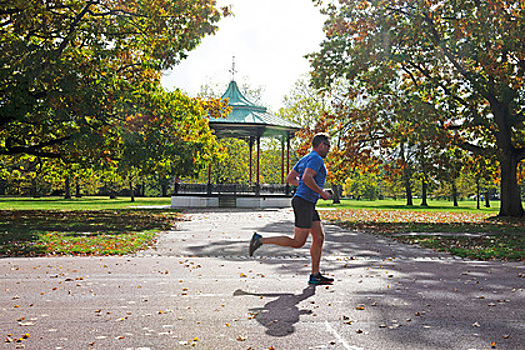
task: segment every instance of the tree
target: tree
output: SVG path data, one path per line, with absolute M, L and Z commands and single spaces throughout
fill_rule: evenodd
M 334 194 L 332 198 L 334 204 L 339 203 L 343 184 L 346 178 L 353 173 L 356 167 L 369 168 L 374 168 L 377 160 L 372 156 L 372 148 L 354 138 L 347 137 L 350 131 L 356 134 L 364 132 L 362 127 L 353 123 L 353 111 L 357 106 L 362 105 L 361 101 L 354 102 L 341 99 L 340 95 L 349 83 L 343 79 L 332 85 L 330 91 L 321 92 L 310 85 L 310 80 L 305 77 L 298 80 L 290 94 L 284 98 L 285 107 L 279 111 L 281 117 L 292 121 L 302 126 L 302 130 L 297 133 L 296 147 L 301 157 L 310 151 L 312 137 L 319 132 L 326 132 L 331 136 L 332 148 L 326 160 L 326 165 L 329 171 L 328 180 L 331 185 Z
M 155 91 L 149 91 L 143 94 L 140 99 L 140 105 L 133 107 L 135 114 L 130 114 L 134 111 L 125 112 L 126 106 L 123 106 L 123 112 L 129 116 L 120 125 L 122 130 L 118 133 L 121 135 L 117 166 L 118 170 L 123 176 L 127 175 L 132 197 L 133 195 L 134 181 L 136 177 L 158 174 L 165 179 L 171 177 L 195 176 L 211 162 L 220 158 L 220 149 L 215 141 L 215 137 L 208 125 L 208 114 L 223 118 L 227 111 L 224 101 L 211 99 L 206 101 L 196 98 L 191 98 L 182 94 L 179 90 L 172 92 L 166 92 L 158 86 Z
M 485 190 L 484 196 L 485 198 L 485 206 L 490 208 L 489 197 L 489 190 L 493 190 L 495 187 L 496 178 L 498 177 L 497 160 L 496 154 L 490 157 L 486 157 L 475 155 L 465 155 L 462 159 L 463 167 L 463 171 L 471 175 L 474 179 L 476 186 L 477 209 L 480 209 L 480 194 L 482 186 Z
M 365 0 L 339 0 L 326 6 L 323 11 L 330 16 L 325 27 L 327 37 L 319 52 L 311 55 L 316 86 L 329 86 L 335 78 L 342 76 L 350 80 L 357 80 L 378 96 L 382 93 L 381 89 L 400 77 L 406 95 L 419 101 L 435 111 L 432 115 L 433 123 L 453 138 L 457 145 L 476 154 L 485 156 L 498 155 L 501 175 L 501 203 L 500 216 L 524 216 L 517 179 L 517 164 L 525 158 L 524 105 L 524 65 L 523 26 L 525 19 L 525 9 L 522 1 L 478 0 L 463 1 Z
M 384 163 L 383 167 L 381 183 L 381 193 L 386 197 L 390 197 L 396 200 L 401 197 L 402 198 L 406 198 L 406 205 L 411 206 L 413 205 L 412 188 L 410 178 L 409 176 L 408 187 L 405 179 L 404 170 L 399 165 L 399 161 L 391 163 Z
M 243 140 L 234 138 L 224 138 L 219 140 L 219 144 L 221 148 L 223 157 L 216 162 L 212 163 L 211 174 L 212 182 L 218 184 L 249 184 L 249 151 L 247 142 Z M 204 171 L 201 175 L 200 181 L 204 183 L 208 182 L 208 173 Z
M 461 175 L 461 171 L 463 163 L 462 149 L 452 147 L 445 150 L 440 155 L 438 160 L 439 164 L 438 173 L 438 177 L 450 186 L 450 191 L 449 195 L 451 194 L 453 200 L 453 204 L 455 207 L 459 206 L 458 201 L 458 182 Z
M 316 124 L 317 120 L 323 115 L 327 108 L 328 101 L 323 97 L 321 93 L 310 86 L 310 81 L 309 76 L 301 76 L 295 83 L 292 89 L 283 99 L 283 103 L 284 107 L 279 110 L 278 116 L 282 118 L 293 122 L 305 128 L 309 128 Z
M 358 200 L 364 198 L 370 200 L 375 200 L 379 198 L 380 194 L 380 174 L 368 172 L 366 173 L 357 169 L 352 176 L 347 178 L 343 186 L 344 193 L 353 197 Z
M 11 155 L 24 153 L 40 157 L 104 157 L 111 149 L 115 123 L 124 116 L 116 105 L 126 103 L 131 109 L 136 103 L 137 92 L 153 91 L 149 85 L 158 85 L 161 71 L 174 66 L 199 44 L 202 37 L 217 31 L 216 23 L 221 16 L 213 0 L 178 1 L 171 0 L 147 1 L 93 0 L 89 1 L 77 0 L 32 1 L 13 0 L 0 2 L 0 97 L 0 154 Z M 223 14 L 228 15 L 228 9 L 224 9 Z
M 12 157 L 0 157 L 0 177 L 3 181 L 2 194 L 13 194 L 17 195 L 24 194 L 29 194 L 33 196 L 39 196 L 43 190 L 42 186 L 41 179 L 38 175 L 41 171 L 42 167 L 42 163 L 35 157 L 24 155 L 20 155 Z

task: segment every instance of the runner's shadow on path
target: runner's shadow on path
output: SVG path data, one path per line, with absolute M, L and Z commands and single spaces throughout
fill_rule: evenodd
M 257 321 L 267 329 L 266 334 L 276 337 L 282 337 L 290 335 L 295 332 L 295 324 L 298 322 L 301 315 L 307 315 L 312 313 L 312 310 L 303 309 L 299 309 L 298 304 L 303 301 L 315 295 L 316 285 L 310 285 L 303 290 L 301 294 L 283 293 L 256 293 L 246 292 L 239 289 L 232 294 L 235 296 L 254 296 L 266 298 L 277 298 L 268 302 L 261 308 L 254 308 L 249 310 L 254 313 Z
M 385 259 L 395 256 L 417 257 L 437 255 L 434 252 L 395 242 L 393 239 L 349 230 L 341 226 L 329 223 L 323 223 L 326 235 L 323 251 L 323 256 L 341 256 L 354 258 L 377 259 Z M 249 238 L 254 231 L 266 236 L 281 234 L 293 237 L 293 221 L 287 220 L 282 220 L 263 225 L 242 228 L 246 232 L 244 240 L 232 239 L 199 241 L 200 244 L 187 245 L 188 252 L 181 253 L 197 256 L 221 256 L 228 259 L 242 256 L 248 258 L 248 252 Z M 298 258 L 310 259 L 311 236 L 303 247 L 296 249 L 271 245 L 265 245 L 256 252 L 256 257 L 262 257 L 261 263 L 282 266 L 281 269 L 297 271 L 305 268 L 304 262 Z M 282 261 L 272 257 L 297 257 L 296 263 L 283 265 Z M 323 271 L 327 272 L 331 270 L 330 264 L 323 264 Z

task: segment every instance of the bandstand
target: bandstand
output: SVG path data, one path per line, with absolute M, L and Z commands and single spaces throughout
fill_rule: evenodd
M 175 192 L 171 199 L 171 206 L 175 208 L 203 208 L 226 207 L 249 208 L 277 208 L 290 206 L 291 194 L 290 186 L 285 183 L 285 178 L 290 169 L 290 141 L 301 128 L 299 125 L 270 114 L 265 107 L 257 105 L 247 99 L 240 91 L 236 82 L 233 78 L 222 98 L 229 100 L 228 105 L 232 108 L 226 119 L 209 118 L 209 124 L 218 138 L 236 138 L 245 140 L 249 146 L 249 184 L 212 184 L 211 179 L 211 171 L 213 164 L 208 165 L 208 184 L 194 184 L 182 183 L 176 185 Z M 281 184 L 260 185 L 260 142 L 263 137 L 278 138 L 281 142 Z M 254 147 L 255 149 L 255 175 L 253 173 L 254 163 Z M 254 175 L 256 181 L 252 181 Z

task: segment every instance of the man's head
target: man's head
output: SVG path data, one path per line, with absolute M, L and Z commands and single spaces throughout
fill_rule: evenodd
M 328 153 L 330 149 L 331 144 L 330 143 L 330 138 L 328 134 L 324 133 L 319 133 L 314 136 L 312 140 L 312 144 L 313 150 L 317 153 L 322 157 L 325 158 Z

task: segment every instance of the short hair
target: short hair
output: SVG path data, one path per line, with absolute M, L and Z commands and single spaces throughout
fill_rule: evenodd
M 319 146 L 322 143 L 326 141 L 329 141 L 330 138 L 328 134 L 326 133 L 317 133 L 312 139 L 312 146 L 315 148 Z

